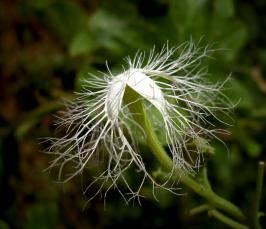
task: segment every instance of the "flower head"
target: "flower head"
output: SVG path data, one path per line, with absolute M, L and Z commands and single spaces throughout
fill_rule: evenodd
M 155 187 L 162 187 L 172 190 L 163 183 L 158 183 L 147 168 L 143 155 L 139 152 L 134 129 L 138 129 L 145 136 L 145 132 L 139 122 L 134 118 L 135 114 L 129 109 L 131 103 L 142 102 L 151 120 L 155 117 L 154 113 L 157 113 L 156 117 L 159 122 L 153 122 L 153 128 L 159 128 L 168 147 L 170 156 L 173 162 L 173 169 L 177 168 L 185 173 L 193 173 L 200 164 L 200 149 L 187 147 L 188 143 L 206 136 L 214 136 L 213 131 L 204 127 L 210 122 L 205 118 L 210 115 L 215 117 L 214 110 L 224 110 L 223 103 L 226 98 L 221 92 L 222 83 L 215 84 L 207 83 L 204 79 L 205 69 L 199 69 L 202 58 L 207 57 L 209 52 L 207 48 L 201 49 L 191 42 L 184 44 L 177 48 L 170 48 L 166 44 L 158 54 L 153 48 L 145 59 L 145 53 L 137 53 L 133 59 L 127 58 L 127 70 L 114 76 L 109 69 L 108 74 L 103 73 L 99 76 L 91 75 L 84 82 L 84 91 L 78 95 L 74 101 L 68 103 L 58 123 L 59 127 L 66 127 L 64 137 L 51 139 L 52 143 L 48 151 L 56 156 L 50 167 L 59 166 L 59 179 L 61 179 L 63 169 L 70 163 L 74 168 L 73 172 L 65 179 L 66 181 L 83 172 L 86 166 L 92 166 L 102 160 L 104 165 L 98 167 L 103 167 L 88 188 L 89 189 L 93 183 L 101 181 L 97 194 L 103 189 L 107 192 L 113 187 L 117 187 L 124 198 L 125 196 L 117 184 L 121 181 L 133 196 L 138 196 L 145 180 L 150 180 Z M 137 188 L 131 187 L 125 175 L 126 171 L 135 166 L 142 175 L 141 182 Z M 138 99 L 132 101 L 128 104 L 127 95 L 128 88 L 138 95 Z M 192 159 L 192 154 L 197 155 L 198 160 Z M 179 57 L 176 56 L 179 51 Z

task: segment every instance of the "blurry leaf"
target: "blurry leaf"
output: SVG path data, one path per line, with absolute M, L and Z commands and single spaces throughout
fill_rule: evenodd
M 217 14 L 218 15 L 222 17 L 227 18 L 233 16 L 234 12 L 234 5 L 233 0 L 215 0 L 214 3 L 215 11 Z
M 211 170 L 216 174 L 209 173 L 211 179 L 211 176 L 215 177 L 218 181 L 222 188 L 223 187 L 232 187 L 231 183 L 232 179 L 230 179 L 232 176 L 234 160 L 233 158 L 239 156 L 234 151 L 230 149 L 229 153 L 225 147 L 217 142 L 214 142 L 213 145 L 215 149 L 215 156 L 209 161 L 210 165 L 211 163 L 215 169 Z M 227 189 L 226 192 L 227 196 L 231 196 L 231 192 Z M 212 179 L 209 180 L 212 181 Z
M 41 105 L 35 109 L 30 112 L 28 112 L 26 116 L 22 118 L 22 119 L 16 128 L 15 132 L 16 136 L 18 139 L 23 137 L 33 126 L 39 122 L 42 117 L 48 114 L 50 114 L 59 110 L 63 105 L 61 101 L 62 101 L 62 97 L 61 99 L 54 101 L 44 103 L 46 104 Z M 64 99 L 72 99 L 73 96 L 72 95 L 64 94 Z
M 226 20 L 224 20 L 218 17 L 213 19 L 212 32 L 212 40 L 217 42 L 220 48 L 224 49 L 226 50 L 225 55 L 223 55 L 226 61 L 233 61 L 236 57 L 239 51 L 244 45 L 247 39 L 247 30 L 244 24 L 238 21 Z
M 252 139 L 250 138 L 245 138 L 247 139 L 242 139 L 243 143 L 245 146 L 245 148 L 247 152 L 250 157 L 258 157 L 260 155 L 262 148 L 262 146 L 258 143 Z
M 57 223 L 58 219 L 58 208 L 56 204 L 51 202 L 49 203 L 50 202 L 46 203 L 44 202 L 40 204 L 36 204 L 30 207 L 27 212 L 27 221 L 23 228 L 28 229 L 37 229 L 35 228 L 41 229 L 56 228 Z
M 249 156 L 255 158 L 259 156 L 262 151 L 262 147 L 264 147 L 261 145 L 253 139 L 250 135 L 250 133 L 248 133 L 245 131 L 243 131 L 243 126 L 241 129 L 241 124 L 239 124 L 234 127 L 232 131 L 234 134 L 234 135 L 238 140 L 240 144 L 244 149 Z
M 263 108 L 253 109 L 251 112 L 251 116 L 255 118 L 259 118 L 264 120 L 265 122 L 266 113 L 266 109 L 262 107 Z
M 102 46 L 104 48 L 111 51 L 115 53 L 123 53 L 123 55 L 128 54 L 129 51 L 133 46 L 135 51 L 140 45 L 142 42 L 140 35 L 134 27 L 135 22 L 133 20 L 132 22 L 128 20 L 130 18 L 125 17 L 121 21 L 121 15 L 117 15 L 107 11 L 108 10 L 100 9 L 91 17 L 89 25 L 90 27 L 90 31 L 93 35 L 95 42 L 96 40 L 96 45 Z
M 185 41 L 191 38 L 196 41 L 203 37 L 203 40 L 210 44 L 217 43 L 219 47 L 228 51 L 224 57 L 226 61 L 230 61 L 234 60 L 238 52 L 243 46 L 247 39 L 247 29 L 243 23 L 235 19 L 230 17 L 230 20 L 228 17 L 233 15 L 234 8 L 232 0 L 219 0 L 215 2 L 215 11 L 212 11 L 207 0 L 194 1 L 192 0 L 187 0 L 183 1 L 172 1 L 170 5 L 170 14 L 178 36 L 179 41 Z
M 254 105 L 253 101 L 253 97 L 252 90 L 251 92 L 247 86 L 235 78 L 234 80 L 230 80 L 228 83 L 230 90 L 226 90 L 225 92 L 230 99 L 233 104 L 237 104 L 237 108 L 247 109 L 251 109 Z
M 87 54 L 93 50 L 95 46 L 94 42 L 89 33 L 85 32 L 81 32 L 77 34 L 76 34 L 71 43 L 70 42 L 69 51 L 70 55 L 74 57 L 80 55 Z
M 108 202 L 107 201 L 106 208 L 107 212 L 109 212 L 112 217 L 112 220 L 122 220 L 126 218 L 131 219 L 138 219 L 140 216 L 141 212 L 141 208 L 138 207 L 133 205 L 129 207 L 125 207 L 125 203 L 123 202 L 116 201 L 116 202 L 111 204 Z
M 0 219 L 0 229 L 9 229 L 10 228 L 6 222 Z
M 158 200 L 157 204 L 161 207 L 159 208 L 165 209 L 169 208 L 174 200 L 174 195 L 168 191 L 163 189 L 158 189 L 155 194 L 157 199 L 158 199 Z M 152 196 L 151 192 L 150 195 Z
M 73 1 L 59 1 L 55 3 L 50 5 L 49 9 L 45 12 L 45 24 L 51 28 L 55 34 L 57 36 L 63 41 L 67 44 L 71 41 L 73 37 L 81 31 L 85 30 L 87 27 L 87 15 L 84 9 L 82 8 L 77 4 Z
M 178 36 L 179 41 L 186 41 L 191 37 L 197 40 L 201 38 L 202 36 L 206 35 L 206 29 L 208 23 L 209 25 L 208 16 L 207 5 L 208 1 L 204 0 L 195 1 L 193 0 L 187 0 L 181 1 L 175 0 L 170 2 L 170 14 Z
M 121 48 L 120 43 L 118 40 L 119 37 L 123 37 L 124 35 L 124 29 L 126 28 L 125 24 L 125 20 L 121 20 L 115 17 L 111 14 L 108 12 L 103 10 L 99 10 L 91 17 L 90 22 L 90 29 L 94 35 L 96 39 L 99 44 L 106 48 L 114 51 L 122 49 Z
M 90 76 L 91 78 L 90 74 L 98 74 L 97 70 L 94 68 L 88 65 L 86 65 L 82 67 L 77 73 L 75 79 L 75 90 L 78 91 L 82 91 L 82 89 L 84 84 L 84 80 L 89 80 Z

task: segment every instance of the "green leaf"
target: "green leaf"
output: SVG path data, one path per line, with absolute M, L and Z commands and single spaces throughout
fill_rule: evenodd
M 216 14 L 220 16 L 220 17 L 227 18 L 232 17 L 234 13 L 234 4 L 233 0 L 217 0 L 215 1 L 214 2 L 214 6 Z
M 28 229 L 37 229 L 35 228 L 41 229 L 56 228 L 58 217 L 58 208 L 56 204 L 52 202 L 50 202 L 46 203 L 36 204 L 30 207 L 27 212 L 27 219 L 26 223 L 23 228 Z
M 142 40 L 142 35 L 145 35 L 144 31 L 140 30 L 140 27 L 135 26 L 138 22 L 136 18 L 134 21 L 131 17 L 123 16 L 123 13 L 120 15 L 115 14 L 104 9 L 99 9 L 91 18 L 89 24 L 90 31 L 93 37 L 96 42 L 97 40 L 96 45 L 108 50 L 112 52 L 112 57 L 115 54 L 121 54 L 125 55 L 129 54 L 131 49 L 134 49 L 134 51 L 142 46 L 143 38 Z M 120 18 L 123 17 L 123 20 Z
M 175 0 L 170 2 L 170 15 L 178 36 L 179 41 L 183 41 L 187 40 L 191 37 L 196 40 L 207 34 L 207 30 L 206 32 L 208 22 L 209 14 L 207 6 L 208 1 L 204 0 L 195 1 L 193 0 L 189 0 L 179 1 Z
M 95 46 L 94 42 L 92 38 L 88 32 L 81 32 L 77 34 L 76 35 L 70 44 L 69 48 L 69 52 L 72 57 L 87 54 L 94 50 Z
M 223 57 L 226 62 L 229 62 L 235 60 L 239 52 L 246 42 L 248 37 L 247 30 L 246 26 L 241 22 L 239 21 L 226 20 L 216 17 L 214 17 L 212 27 L 211 39 L 217 42 L 220 48 L 225 50 Z
M 89 73 L 94 74 L 98 74 L 97 70 L 89 65 L 87 64 L 85 65 L 77 72 L 75 80 L 75 90 L 77 91 L 81 91 L 84 84 L 84 80 L 88 80 L 91 77 Z
M 172 1 L 170 4 L 170 15 L 179 41 L 186 41 L 192 37 L 196 41 L 203 38 L 202 46 L 205 43 L 211 44 L 215 43 L 221 49 L 229 50 L 223 56 L 218 57 L 228 62 L 234 60 L 240 50 L 244 45 L 247 40 L 247 28 L 243 23 L 232 17 L 234 13 L 234 6 L 232 0 L 217 0 L 214 5 L 215 10 L 211 9 L 209 1 L 205 0 L 196 1 L 190 0 L 183 1 Z
M 235 126 L 233 130 L 231 131 L 235 134 L 234 135 L 238 140 L 240 144 L 244 149 L 248 155 L 249 156 L 255 158 L 259 156 L 261 154 L 263 146 L 256 142 L 250 134 L 245 131 L 243 131 L 243 126 L 242 129 L 240 124 L 239 124 L 240 126 Z
M 240 109 L 252 109 L 254 105 L 253 98 L 253 94 L 247 86 L 239 80 L 235 79 L 228 81 L 228 87 L 232 89 L 228 90 L 225 91 L 226 95 L 230 98 L 230 100 L 233 104 L 237 104 L 237 108 Z
M 90 31 L 91 31 L 99 44 L 104 47 L 111 50 L 116 51 L 121 49 L 118 39 L 124 36 L 124 31 L 126 27 L 124 19 L 123 21 L 113 15 L 107 11 L 103 10 L 99 10 L 91 17 L 89 25 L 90 27 Z
M 4 221 L 0 219 L 0 229 L 9 229 L 10 228 L 8 224 Z
M 262 149 L 262 146 L 258 143 L 252 139 L 248 137 L 247 136 L 244 140 L 243 137 L 241 140 L 244 146 L 247 153 L 250 157 L 254 157 L 254 158 L 258 157 L 261 153 Z
M 45 12 L 44 21 L 45 25 L 49 27 L 54 33 L 58 37 L 68 45 L 76 35 L 87 28 L 87 24 L 88 18 L 85 10 L 73 1 L 59 1 L 51 5 Z

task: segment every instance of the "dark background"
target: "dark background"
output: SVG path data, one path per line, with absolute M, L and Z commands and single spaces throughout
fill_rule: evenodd
M 266 2 L 262 0 L 253 1 L 243 0 L 185 0 L 181 1 L 159 0 L 127 0 L 123 1 L 79 0 L 68 1 L 44 0 L 1 0 L 0 7 L 0 228 L 114 228 L 119 226 L 130 228 L 224 228 L 227 227 L 203 213 L 193 217 L 188 214 L 188 210 L 204 202 L 201 198 L 184 189 L 185 196 L 175 196 L 166 192 L 160 192 L 158 203 L 148 194 L 142 201 L 142 206 L 135 204 L 126 205 L 115 191 L 109 194 L 104 211 L 103 199 L 98 197 L 88 203 L 81 190 L 81 181 L 78 177 L 64 185 L 55 183 L 56 176 L 42 171 L 49 165 L 50 157 L 40 152 L 39 138 L 54 135 L 53 113 L 60 108 L 58 101 L 71 95 L 74 90 L 80 90 L 80 82 L 87 72 L 106 71 L 105 64 L 106 59 L 114 70 L 123 63 L 123 57 L 134 54 L 138 50 L 149 50 L 154 44 L 160 48 L 166 41 L 175 46 L 190 39 L 201 42 L 202 46 L 210 44 L 219 51 L 215 52 L 209 66 L 210 77 L 215 80 L 224 79 L 232 72 L 232 79 L 229 83 L 226 93 L 234 103 L 239 102 L 232 116 L 234 120 L 233 126 L 222 126 L 231 132 L 231 136 L 220 136 L 229 148 L 229 154 L 224 146 L 214 141 L 215 154 L 208 164 L 210 180 L 215 191 L 237 204 L 250 218 L 256 184 L 257 162 L 266 158 Z M 262 196 L 261 209 L 266 210 L 266 190 L 264 185 Z M 148 183 L 145 187 L 147 194 L 152 190 Z M 261 222 L 265 225 L 265 219 Z

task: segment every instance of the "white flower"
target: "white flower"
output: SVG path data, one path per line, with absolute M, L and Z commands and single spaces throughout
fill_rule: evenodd
M 151 50 L 146 61 L 144 53 L 137 53 L 133 59 L 127 58 L 128 68 L 118 75 L 114 76 L 109 69 L 109 73 L 98 76 L 91 75 L 84 82 L 84 91 L 78 94 L 78 98 L 68 104 L 58 126 L 67 128 L 64 137 L 56 139 L 49 139 L 53 142 L 48 152 L 57 156 L 50 167 L 59 166 L 59 179 L 61 179 L 62 172 L 68 163 L 75 167 L 72 172 L 65 180 L 66 181 L 83 172 L 86 166 L 99 165 L 99 168 L 105 166 L 88 188 L 97 181 L 101 181 L 97 194 L 104 188 L 107 194 L 111 187 L 117 188 L 124 198 L 125 196 L 119 187 L 117 182 L 123 182 L 133 197 L 139 196 L 141 187 L 146 179 L 150 180 L 155 187 L 162 187 L 171 190 L 165 183 L 161 184 L 155 181 L 145 163 L 142 155 L 138 150 L 136 139 L 133 132 L 134 128 L 140 130 L 145 137 L 145 133 L 139 123 L 134 120 L 133 115 L 128 109 L 129 104 L 125 102 L 126 87 L 138 93 L 143 102 L 151 120 L 154 120 L 154 112 L 160 113 L 159 122 L 153 122 L 154 128 L 159 127 L 165 138 L 174 167 L 186 173 L 192 173 L 200 164 L 200 149 L 187 147 L 188 142 L 207 136 L 214 136 L 213 130 L 209 130 L 204 127 L 209 121 L 205 118 L 211 115 L 215 117 L 214 111 L 218 109 L 224 111 L 223 103 L 226 98 L 219 90 L 224 84 L 209 84 L 203 78 L 206 73 L 205 69 L 199 69 L 202 58 L 208 56 L 208 49 L 199 48 L 191 42 L 182 45 L 177 48 L 170 48 L 166 44 L 159 53 L 155 53 L 155 48 Z M 137 188 L 131 187 L 124 172 L 134 165 L 142 175 L 141 181 Z M 199 158 L 196 162 L 192 157 L 193 152 Z M 179 57 L 175 57 L 179 51 Z

